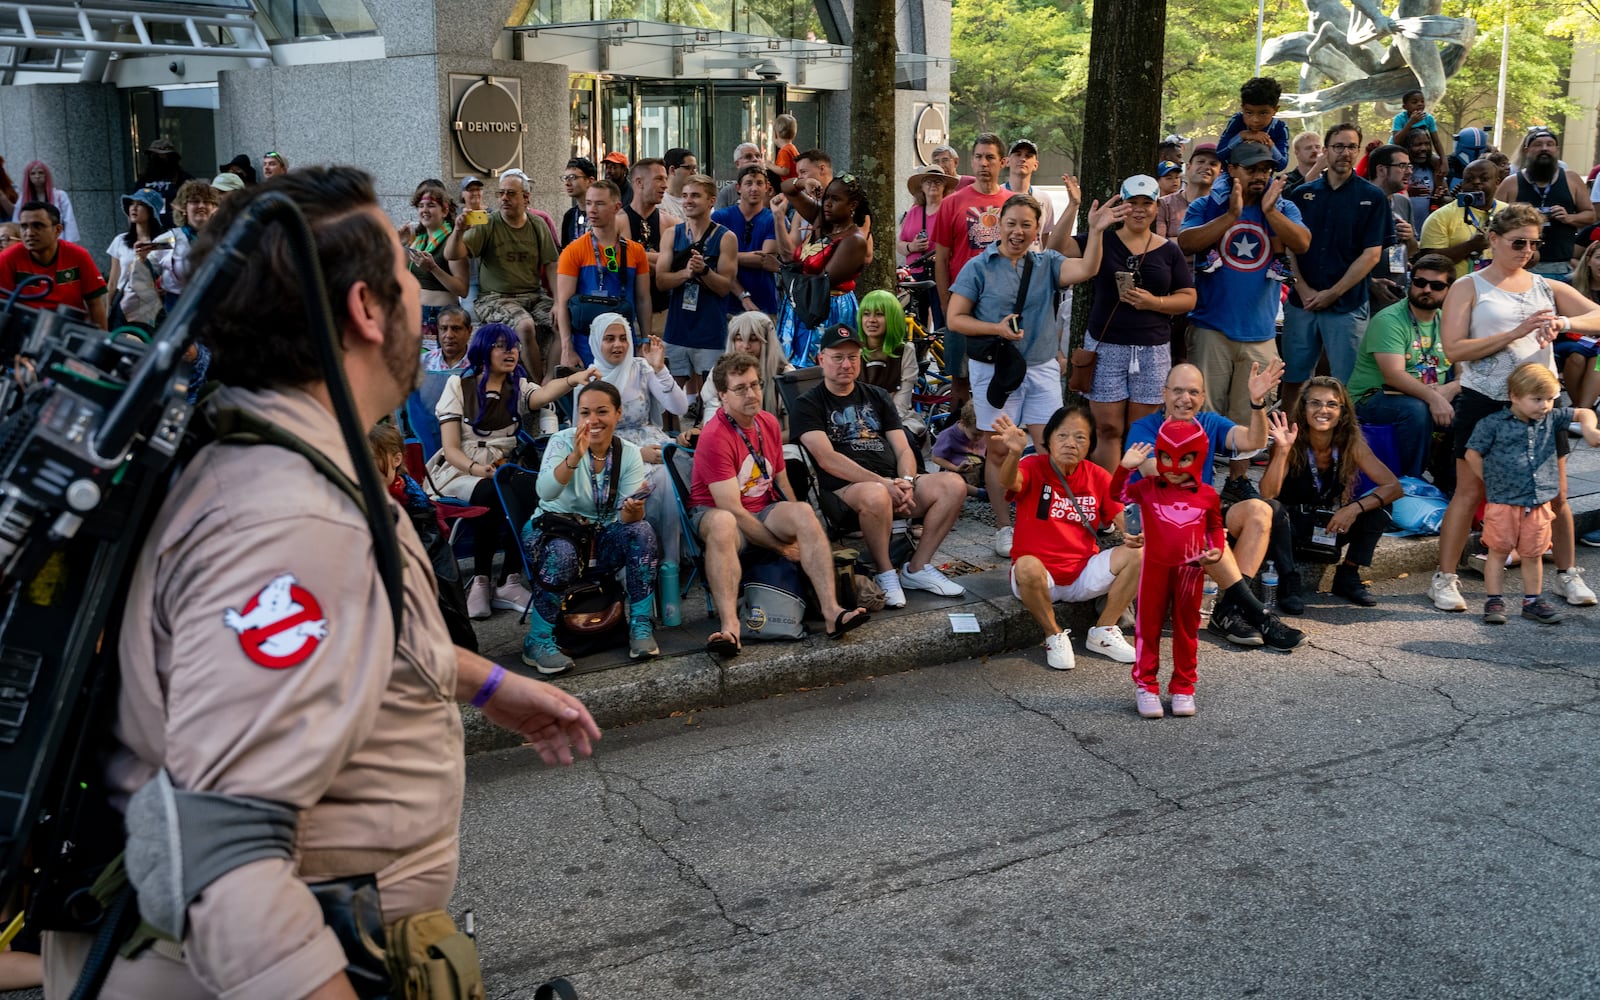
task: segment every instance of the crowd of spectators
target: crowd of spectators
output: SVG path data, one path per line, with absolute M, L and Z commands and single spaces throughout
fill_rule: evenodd
M 530 615 L 524 661 L 547 674 L 573 666 L 557 639 L 563 589 L 599 570 L 622 575 L 630 655 L 655 656 L 661 566 L 701 554 L 715 607 L 706 648 L 737 656 L 749 634 L 738 616 L 741 570 L 753 549 L 797 562 L 835 639 L 868 619 L 838 586 L 829 536 L 847 534 L 884 607 L 904 607 L 907 589 L 958 598 L 965 588 L 940 568 L 940 548 L 971 500 L 988 506 L 996 556 L 1010 560 L 1012 589 L 1045 631 L 1050 666 L 1073 666 L 1072 638 L 1056 619 L 1056 601 L 1099 601 L 1084 649 L 1127 664 L 1137 657 L 1124 632 L 1144 563 L 1145 537 L 1123 514 L 1140 478 L 1157 476 L 1162 441 L 1191 441 L 1200 485 L 1225 463 L 1218 511 L 1226 542 L 1201 563 L 1217 594 L 1204 627 L 1231 644 L 1294 649 L 1305 637 L 1277 616 L 1301 614 L 1330 562 L 1333 595 L 1365 608 L 1377 602 L 1363 578 L 1398 497 L 1430 484 L 1449 499 L 1429 599 L 1442 610 L 1466 610 L 1457 572 L 1481 515 L 1490 574 L 1485 617 L 1504 621 L 1504 564 L 1521 560 L 1528 618 L 1559 620 L 1536 573 L 1541 528 L 1508 521 L 1508 504 L 1546 513 L 1558 599 L 1575 606 L 1597 603 L 1574 560 L 1576 538 L 1565 492 L 1566 422 L 1590 434 L 1600 383 L 1600 245 L 1590 184 L 1560 160 L 1557 135 L 1532 128 L 1506 159 L 1466 129 L 1451 156 L 1419 94 L 1409 95 L 1389 134 L 1369 140 L 1354 123 L 1291 136 L 1271 79 L 1243 85 L 1239 109 L 1216 142 L 1167 137 L 1149 168 L 1111 191 L 1082 193 L 1069 176 L 1060 202 L 1038 186 L 1038 146 L 982 133 L 966 151 L 942 146 L 904 182 L 914 203 L 898 220 L 878 205 L 880 243 L 861 183 L 823 150 L 793 145 L 794 121 L 780 121 L 776 150 L 741 142 L 713 177 L 708 160 L 683 147 L 656 158 L 571 158 L 558 178 L 571 205 L 558 220 L 529 206 L 540 179 L 512 169 L 493 179 L 421 180 L 397 235 L 422 302 L 420 389 L 396 424 L 423 446 L 420 464 L 402 462 L 388 433 L 373 438 L 398 493 L 457 507 L 472 570 L 449 580 L 469 621 L 513 611 Z M 152 142 L 104 275 L 77 239 L 73 203 L 44 162 L 27 163 L 0 233 L 0 288 L 41 273 L 53 279 L 44 307 L 78 309 L 96 326 L 158 325 L 186 285 L 188 246 L 229 192 L 258 182 L 250 156 L 236 156 L 209 181 L 190 177 L 169 140 Z M 499 468 L 538 465 L 532 509 L 505 502 Z M 1076 284 L 1093 290 L 1082 347 L 1074 353 L 1061 303 Z M 895 257 L 905 288 L 864 288 L 861 274 L 877 253 Z M 264 180 L 289 171 L 288 158 L 274 151 L 259 158 Z M 783 392 L 796 369 L 817 370 L 805 392 Z M 1506 469 L 1522 440 L 1526 485 Z M 1260 600 L 1267 569 L 1276 575 L 1275 607 Z M 1539 429 L 1560 420 L 1545 457 Z

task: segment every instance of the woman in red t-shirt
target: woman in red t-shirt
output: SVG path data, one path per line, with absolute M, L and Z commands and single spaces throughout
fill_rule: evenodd
M 1066 670 L 1075 666 L 1069 630 L 1059 628 L 1052 605 L 1057 601 L 1081 602 L 1107 596 L 1105 607 L 1086 637 L 1085 648 L 1119 662 L 1132 663 L 1136 655 L 1117 623 L 1136 592 L 1142 558 L 1142 535 L 1129 535 L 1124 544 L 1101 552 L 1097 532 L 1118 517 L 1123 505 L 1110 492 L 1110 474 L 1086 459 L 1093 447 L 1094 425 L 1088 408 L 1078 405 L 1060 408 L 1045 425 L 1044 440 L 1048 454 L 1021 455 L 1031 443 L 1027 432 L 1003 414 L 995 419 L 992 431 L 1005 442 L 1007 450 L 1000 478 L 1006 489 L 1006 500 L 1017 505 L 1012 551 L 1012 590 L 1046 632 L 1047 662 L 1052 668 Z

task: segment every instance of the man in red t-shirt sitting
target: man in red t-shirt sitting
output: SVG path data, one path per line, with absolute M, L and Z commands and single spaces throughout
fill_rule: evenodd
M 1019 458 L 1029 443 L 1027 432 L 1002 415 L 995 420 L 992 431 L 1004 439 L 1009 451 L 1001 470 L 1007 501 L 1017 504 L 1012 554 L 1012 590 L 1046 631 L 1047 662 L 1053 669 L 1070 670 L 1075 664 L 1070 631 L 1060 629 L 1054 614 L 1054 601 L 1083 602 L 1106 596 L 1105 608 L 1085 638 L 1085 649 L 1126 664 L 1135 661 L 1135 653 L 1117 623 L 1136 595 L 1142 561 L 1143 535 L 1129 534 L 1123 546 L 1100 551 L 1096 530 L 1112 523 L 1124 507 L 1110 491 L 1111 476 L 1088 458 L 1094 422 L 1085 406 L 1058 409 L 1044 428 L 1045 453 Z
M 84 311 L 93 323 L 103 329 L 107 326 L 106 283 L 89 253 L 80 246 L 61 239 L 62 226 L 59 209 L 53 204 L 34 200 L 19 206 L 16 220 L 22 231 L 22 240 L 0 252 L 0 289 L 8 293 L 30 274 L 46 275 L 54 283 L 48 295 L 30 304 L 54 311 L 62 306 L 71 306 Z M 24 291 L 24 295 L 35 294 L 45 286 L 37 282 Z
M 706 569 L 721 625 L 706 644 L 709 652 L 732 656 L 741 649 L 737 602 L 741 570 L 738 553 L 750 542 L 798 562 L 815 590 L 831 639 L 868 621 L 864 608 L 844 609 L 836 600 L 831 546 L 811 506 L 783 498 L 793 496 L 784 468 L 782 431 L 775 416 L 763 410 L 763 392 L 757 359 L 740 351 L 720 357 L 710 374 L 722 408 L 701 430 L 695 452 L 690 497 L 691 523 L 705 551 Z

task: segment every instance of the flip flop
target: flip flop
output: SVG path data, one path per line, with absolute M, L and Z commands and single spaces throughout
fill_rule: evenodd
M 836 640 L 842 638 L 844 634 L 864 624 L 870 620 L 870 614 L 861 608 L 842 610 L 834 622 L 836 629 L 825 633 L 829 639 Z M 853 617 L 847 617 L 853 613 Z
M 725 632 L 719 631 L 712 634 L 705 647 L 708 653 L 726 657 L 731 657 L 737 655 L 741 652 L 741 647 L 737 640 L 730 640 Z

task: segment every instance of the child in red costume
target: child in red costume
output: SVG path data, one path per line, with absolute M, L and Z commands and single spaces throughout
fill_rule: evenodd
M 1170 611 L 1173 635 L 1173 672 L 1168 687 L 1174 715 L 1193 716 L 1204 567 L 1221 559 L 1226 536 L 1218 493 L 1197 477 L 1208 453 L 1205 431 L 1194 421 L 1166 420 L 1161 426 L 1154 449 L 1158 476 L 1127 483 L 1129 473 L 1149 458 L 1153 449 L 1147 444 L 1134 444 L 1126 452 L 1111 484 L 1111 494 L 1140 505 L 1146 550 L 1140 576 L 1133 674 L 1138 712 L 1147 719 L 1163 717 L 1158 676 L 1161 631 Z

